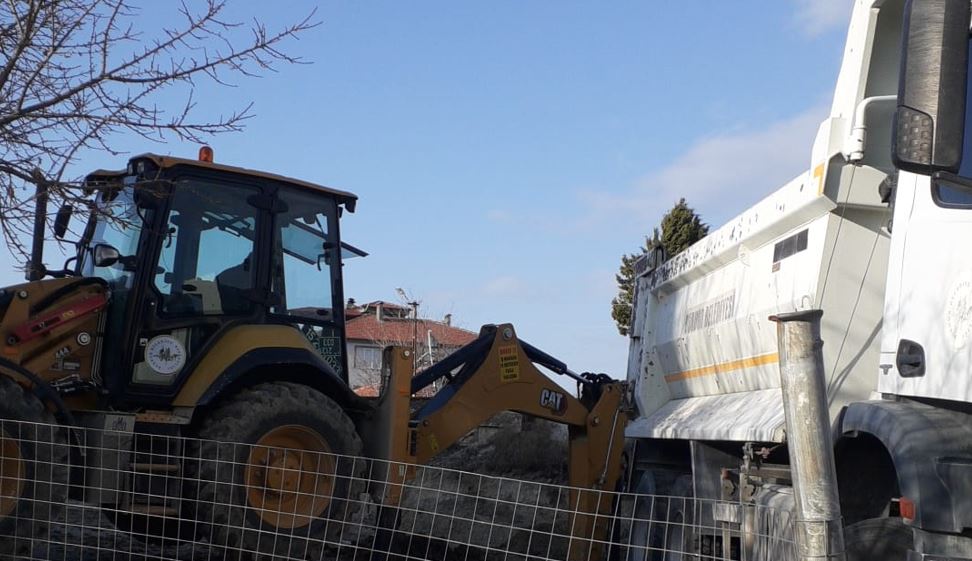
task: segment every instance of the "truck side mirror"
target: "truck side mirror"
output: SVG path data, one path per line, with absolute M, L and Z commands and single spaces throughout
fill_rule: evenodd
M 96 244 L 93 250 L 93 261 L 95 266 L 100 267 L 109 267 L 118 262 L 122 258 L 118 250 L 112 246 L 107 244 Z
M 918 173 L 930 173 L 936 171 L 958 172 L 962 157 L 968 63 L 968 48 L 970 17 L 970 4 L 968 0 L 909 0 L 905 8 L 902 42 L 902 51 L 897 109 L 894 118 L 892 145 L 892 160 L 897 168 Z
M 69 223 L 73 213 L 73 206 L 66 204 L 60 207 L 56 215 L 53 227 L 53 233 L 56 239 L 63 239 L 67 231 Z

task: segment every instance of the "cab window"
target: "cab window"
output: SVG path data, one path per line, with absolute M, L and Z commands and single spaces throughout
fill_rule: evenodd
M 958 175 L 968 179 L 972 179 L 972 38 L 970 38 L 969 45 L 969 57 L 967 75 L 966 103 L 962 161 Z
M 249 196 L 259 193 L 258 189 L 224 184 L 215 185 L 199 181 L 183 181 L 175 184 L 167 223 L 162 233 L 163 239 L 154 284 L 161 296 L 160 312 L 164 316 L 232 315 L 250 313 L 254 304 L 250 296 L 254 285 L 255 263 L 253 259 L 257 209 L 248 203 Z
M 947 177 L 948 178 L 939 177 L 934 180 L 932 190 L 934 201 L 940 206 L 947 208 L 960 208 L 965 209 L 972 208 L 972 40 L 969 40 L 969 68 L 967 72 L 967 79 L 966 104 L 962 159 L 957 178 Z
M 339 258 L 334 247 L 329 225 L 335 210 L 333 199 L 291 189 L 282 189 L 278 196 L 285 209 L 277 216 L 276 243 L 279 250 L 274 252 L 278 259 L 273 268 L 273 291 L 277 301 L 272 309 L 274 313 L 298 316 L 318 321 L 329 321 L 333 319 L 333 296 L 331 278 L 332 259 Z
M 271 311 L 297 327 L 325 362 L 329 364 L 338 375 L 342 375 L 344 368 L 343 338 L 334 313 L 333 279 L 340 269 L 340 249 L 334 226 L 337 220 L 336 202 L 329 196 L 292 188 L 283 188 L 277 193 L 281 211 L 275 215 L 273 263 L 271 267 L 273 300 Z

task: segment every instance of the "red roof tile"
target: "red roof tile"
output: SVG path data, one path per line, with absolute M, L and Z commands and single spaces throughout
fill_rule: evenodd
M 357 387 L 353 390 L 358 396 L 366 398 L 376 398 L 380 397 L 380 384 L 374 384 L 370 385 Z M 413 396 L 414 398 L 425 399 L 429 399 L 435 395 L 437 392 L 431 385 L 422 389 Z
M 398 319 L 386 318 L 379 322 L 374 314 L 365 314 L 348 320 L 346 326 L 346 336 L 348 340 L 373 341 L 385 344 L 411 345 L 415 331 L 415 321 L 410 319 Z M 449 347 L 459 347 L 467 344 L 476 339 L 477 334 L 467 330 L 451 326 L 442 322 L 419 319 L 417 327 L 417 333 L 419 342 L 425 343 L 430 330 L 433 339 L 441 345 Z
M 361 386 L 353 389 L 354 393 L 361 397 L 370 398 L 376 398 L 380 396 L 380 388 L 378 384 L 371 384 L 373 385 Z

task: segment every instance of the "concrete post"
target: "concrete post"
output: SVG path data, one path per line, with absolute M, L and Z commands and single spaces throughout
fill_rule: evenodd
M 810 310 L 779 315 L 769 318 L 777 323 L 779 359 L 786 426 L 786 439 L 789 455 L 796 507 L 796 520 L 795 529 L 798 557 L 801 561 L 822 560 L 845 560 L 844 544 L 831 430 L 825 386 L 820 331 L 821 310 Z

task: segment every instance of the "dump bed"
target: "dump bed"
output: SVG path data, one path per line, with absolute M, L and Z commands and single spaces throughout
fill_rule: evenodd
M 633 430 L 640 436 L 654 437 L 778 441 L 783 437 L 775 324 L 767 319 L 772 314 L 820 307 L 824 310 L 823 332 L 828 391 L 834 409 L 853 399 L 867 399 L 876 381 L 885 274 L 887 268 L 888 236 L 884 228 L 887 215 L 882 207 L 838 205 L 822 191 L 823 183 L 810 172 L 799 176 L 681 254 L 638 278 L 628 379 L 635 380 L 640 417 Z
M 627 432 L 632 437 L 779 442 L 784 438 L 775 325 L 767 317 L 784 312 L 817 308 L 823 309 L 822 331 L 828 395 L 834 416 L 847 401 L 867 399 L 877 387 L 885 287 L 889 256 L 888 205 L 880 200 L 879 187 L 893 170 L 890 160 L 890 125 L 896 97 L 901 21 L 901 0 L 860 0 L 856 1 L 830 113 L 818 129 L 806 171 L 666 263 L 642 273 L 637 280 L 627 378 L 634 382 L 639 415 Z

